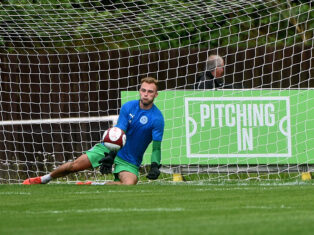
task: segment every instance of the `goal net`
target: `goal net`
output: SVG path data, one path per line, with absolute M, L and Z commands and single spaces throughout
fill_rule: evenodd
M 128 1 L 66 0 L 5 0 L 0 3 L 0 169 L 0 183 L 21 183 L 25 178 L 38 176 L 46 174 L 67 161 L 72 161 L 100 141 L 103 131 L 115 124 L 122 104 L 129 100 L 138 98 L 137 91 L 141 78 L 151 76 L 158 79 L 160 92 L 155 104 L 162 110 L 165 120 L 165 131 L 162 146 L 162 164 L 160 180 L 184 179 L 189 180 L 203 180 L 300 178 L 303 172 L 311 172 L 314 161 L 314 123 L 313 40 L 314 16 L 312 1 L 257 0 L 249 1 L 236 0 L 194 1 L 172 0 Z M 224 59 L 224 89 L 194 90 L 194 85 L 205 70 L 207 57 L 212 54 L 219 55 Z M 113 176 L 101 176 L 96 168 L 68 176 L 55 182 L 71 182 L 79 180 L 110 180 Z M 144 157 L 140 180 L 144 182 L 150 160 L 150 147 Z

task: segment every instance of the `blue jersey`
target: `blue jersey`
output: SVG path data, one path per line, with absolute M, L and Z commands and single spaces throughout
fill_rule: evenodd
M 117 155 L 122 159 L 137 166 L 141 164 L 143 159 L 143 155 L 152 140 L 157 141 L 162 141 L 163 134 L 164 128 L 164 119 L 162 114 L 160 110 L 153 104 L 152 108 L 148 110 L 141 109 L 140 106 L 139 100 L 134 100 L 126 103 L 122 106 L 120 112 L 117 125 L 116 126 L 125 131 L 127 139 L 126 143 L 124 147 L 118 151 Z

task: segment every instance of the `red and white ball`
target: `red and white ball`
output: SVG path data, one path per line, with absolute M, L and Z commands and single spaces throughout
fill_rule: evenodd
M 123 147 L 125 145 L 126 141 L 126 136 L 124 132 L 124 131 L 117 127 L 112 127 L 105 131 L 103 138 L 104 145 L 111 151 L 117 151 Z

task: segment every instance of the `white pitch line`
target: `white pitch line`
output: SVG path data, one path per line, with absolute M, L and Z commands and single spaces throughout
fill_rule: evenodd
M 113 193 L 151 193 L 155 191 L 149 190 L 141 190 L 137 191 L 125 190 L 110 190 L 106 192 Z
M 95 191 L 90 192 L 86 191 L 76 192 L 67 192 L 64 194 L 98 194 L 103 193 L 101 194 L 106 193 L 151 193 L 154 191 L 150 190 L 142 190 L 138 191 L 124 190 L 110 190 L 108 191 L 99 191 L 93 192 Z
M 182 208 L 131 208 L 127 209 L 119 208 L 97 208 L 93 209 L 88 209 L 68 210 L 56 210 L 50 211 L 52 210 L 46 211 L 26 211 L 26 213 L 31 214 L 62 214 L 75 213 L 79 214 L 88 213 L 110 212 L 114 213 L 137 212 L 174 212 L 183 211 L 186 209 Z
M 27 192 L 0 192 L 0 195 L 31 195 L 31 193 Z
M 281 206 L 246 206 L 242 208 L 244 209 L 292 209 L 292 207 L 283 205 L 279 205 Z
M 241 190 L 250 190 L 254 189 L 255 191 L 255 188 L 250 189 L 252 188 L 242 187 L 233 187 L 229 188 L 209 188 L 195 189 L 195 191 L 226 191 Z
M 80 191 L 82 192 L 67 192 L 63 194 L 98 194 L 103 193 L 105 192 L 95 191 L 90 192 L 84 191 Z

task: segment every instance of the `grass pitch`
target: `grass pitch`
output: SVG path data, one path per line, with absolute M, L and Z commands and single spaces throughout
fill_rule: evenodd
M 123 234 L 262 234 L 314 234 L 314 185 L 310 182 L 306 183 L 298 182 L 286 184 L 252 183 L 223 184 L 189 183 L 184 182 L 174 184 L 170 183 L 166 184 L 156 183 L 129 186 L 59 185 L 55 184 L 26 186 L 22 185 L 0 185 L 0 234 Z

